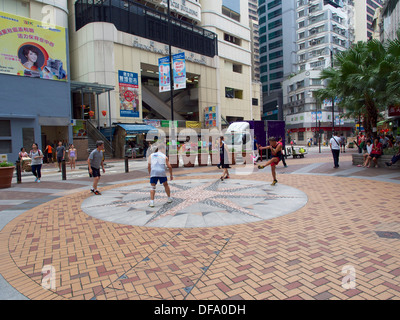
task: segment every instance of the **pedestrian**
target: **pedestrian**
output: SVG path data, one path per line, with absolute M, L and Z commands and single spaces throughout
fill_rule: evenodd
M 22 158 L 27 157 L 28 157 L 28 153 L 26 151 L 24 147 L 23 146 L 20 150 L 19 155 L 19 159 L 21 162 Z
M 271 151 L 271 155 L 272 155 L 271 159 L 267 161 L 265 165 L 259 165 L 258 168 L 261 169 L 265 168 L 267 166 L 271 165 L 271 170 L 273 181 L 271 185 L 274 186 L 277 184 L 276 173 L 276 167 L 282 158 L 282 145 L 277 142 L 275 137 L 270 137 L 269 140 L 270 146 L 260 147 L 260 149 L 270 149 Z
M 340 149 L 342 154 L 342 152 L 345 153 L 346 138 L 345 137 L 343 133 L 342 133 L 340 137 Z
M 58 147 L 56 149 L 56 153 L 58 165 L 59 169 L 58 172 L 61 172 L 61 164 L 62 162 L 65 158 L 65 148 L 62 144 L 62 141 L 59 141 L 58 143 Z
M 53 150 L 52 146 L 48 143 L 45 149 L 45 153 L 47 154 L 47 163 L 53 163 Z
M 253 162 L 255 166 L 257 161 L 258 161 L 259 157 L 259 145 L 258 143 L 257 138 L 258 137 L 254 136 L 253 147 Z
M 369 157 L 371 153 L 372 149 L 372 145 L 370 140 L 367 140 L 366 143 L 366 149 L 363 155 L 363 165 L 359 164 L 358 167 L 365 167 L 370 164 L 370 157 Z
M 147 152 L 149 144 L 145 139 L 143 142 L 143 147 L 144 145 L 143 150 L 143 151 L 144 159 L 148 158 L 147 157 Z
M 279 137 L 278 139 L 278 143 L 282 145 L 282 151 L 281 155 L 282 155 L 281 159 L 283 163 L 285 168 L 288 167 L 286 163 L 285 158 L 286 153 L 285 149 L 283 145 L 282 137 Z
M 224 170 L 222 175 L 220 178 L 221 182 L 222 181 L 229 178 L 229 173 L 228 168 L 230 168 L 229 163 L 229 153 L 228 148 L 224 141 L 224 137 L 222 135 L 219 140 L 219 149 L 220 159 L 220 163 L 217 165 L 219 169 L 221 168 Z
M 329 143 L 331 151 L 333 156 L 334 164 L 334 168 L 339 168 L 339 163 L 340 145 L 340 137 L 338 137 L 336 132 L 334 132 L 332 138 L 331 138 Z
M 166 167 L 168 168 L 170 176 L 170 180 L 174 180 L 173 179 L 172 167 L 166 154 L 166 150 L 165 145 L 159 145 L 155 147 L 155 152 L 151 153 L 148 158 L 148 171 L 150 175 L 150 182 L 151 186 L 150 195 L 150 201 L 149 206 L 154 208 L 154 201 L 157 183 L 163 184 L 166 193 L 168 198 L 166 203 L 172 203 L 171 194 L 166 173 Z
M 69 158 L 70 162 L 71 170 L 74 170 L 75 168 L 76 161 L 77 157 L 77 151 L 73 144 L 71 144 L 69 150 L 68 149 Z
M 32 149 L 29 154 L 29 156 L 32 160 L 31 161 L 31 167 L 33 175 L 36 177 L 35 182 L 36 182 L 40 183 L 41 175 L 41 170 L 43 162 L 43 154 L 41 150 L 39 150 L 38 145 L 37 143 L 33 143 L 32 148 Z
M 105 173 L 103 157 L 104 143 L 103 141 L 99 140 L 96 143 L 96 149 L 95 149 L 91 152 L 87 161 L 88 163 L 88 168 L 90 177 L 93 177 L 93 184 L 91 190 L 95 195 L 101 195 L 100 191 L 98 191 L 97 187 L 101 176 L 100 169 L 101 166 L 102 168 L 103 173 Z

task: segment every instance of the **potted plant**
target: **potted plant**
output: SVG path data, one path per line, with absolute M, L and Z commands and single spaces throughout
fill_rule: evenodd
M 208 148 L 200 148 L 199 151 L 198 156 L 198 160 L 199 166 L 207 166 L 208 164 L 209 151 Z
M 15 166 L 14 163 L 8 162 L 1 162 L 0 165 L 0 188 L 7 188 L 11 187 L 11 184 L 14 170 Z

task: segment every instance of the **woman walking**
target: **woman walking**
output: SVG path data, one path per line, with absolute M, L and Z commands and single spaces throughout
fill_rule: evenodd
M 32 172 L 35 177 L 36 177 L 35 182 L 40 182 L 41 176 L 41 169 L 43 162 L 43 155 L 42 151 L 39 150 L 38 145 L 37 143 L 33 143 L 32 148 L 32 149 L 29 154 L 29 157 L 32 159 L 31 164 Z
M 75 168 L 75 164 L 77 156 L 77 151 L 73 144 L 71 144 L 69 149 L 68 152 L 70 162 L 71 170 L 74 170 Z
M 222 167 L 224 171 L 220 179 L 222 181 L 225 179 L 229 178 L 229 174 L 228 170 L 229 166 L 228 149 L 225 143 L 224 142 L 224 138 L 222 135 L 220 138 L 219 148 L 220 152 L 220 162 L 218 166 L 218 168 L 221 168 Z

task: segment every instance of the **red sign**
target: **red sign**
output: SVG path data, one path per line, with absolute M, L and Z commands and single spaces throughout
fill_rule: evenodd
M 400 116 L 400 106 L 390 106 L 389 109 L 388 115 L 391 116 Z

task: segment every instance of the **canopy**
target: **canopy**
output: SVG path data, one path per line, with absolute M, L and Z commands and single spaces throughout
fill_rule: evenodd
M 154 130 L 156 131 L 158 130 L 154 127 L 150 125 L 140 124 L 118 124 L 118 126 L 119 126 L 125 130 L 127 134 L 148 133 L 147 132 Z

